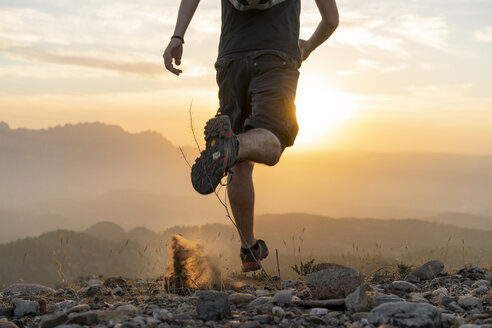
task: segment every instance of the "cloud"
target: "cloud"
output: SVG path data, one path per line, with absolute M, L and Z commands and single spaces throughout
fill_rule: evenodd
M 473 32 L 473 36 L 474 40 L 481 42 L 485 42 L 489 43 L 492 42 L 492 26 L 490 26 Z
M 449 34 L 449 29 L 446 20 L 442 17 L 425 17 L 414 15 L 404 15 L 397 18 L 397 24 L 395 28 L 391 30 L 392 32 L 402 36 L 405 38 L 424 45 L 441 50 L 445 50 L 449 47 L 446 41 Z
M 152 60 L 146 56 L 139 54 L 124 53 L 104 51 L 78 51 L 44 50 L 25 47 L 27 48 L 9 48 L 6 52 L 15 58 L 19 58 L 31 62 L 41 62 L 53 64 L 82 67 L 115 72 L 125 75 L 129 74 L 147 77 L 155 77 L 163 74 L 164 68 L 161 57 L 157 56 Z M 187 76 L 191 76 L 198 77 L 213 74 L 212 69 L 203 66 L 193 65 L 186 73 Z

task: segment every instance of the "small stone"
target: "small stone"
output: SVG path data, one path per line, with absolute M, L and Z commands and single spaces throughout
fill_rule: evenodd
M 410 293 L 410 299 L 412 302 L 421 303 L 428 303 L 428 301 L 422 294 L 418 293 Z
M 104 282 L 104 286 L 111 288 L 122 287 L 128 286 L 126 280 L 121 277 L 108 277 Z
M 444 267 L 444 263 L 440 261 L 436 260 L 432 261 L 430 261 L 412 271 L 409 275 L 417 277 L 422 280 L 430 280 L 435 278 L 443 271 Z
M 296 296 L 303 300 L 311 299 L 312 298 L 312 294 L 310 289 L 307 287 L 299 292 L 298 291 Z
M 490 281 L 483 279 L 481 279 L 476 281 L 470 286 L 473 288 L 478 288 L 482 286 L 484 286 L 488 288 L 491 284 Z
M 274 306 L 272 309 L 272 314 L 275 316 L 282 318 L 285 316 L 285 312 L 282 308 L 278 306 Z
M 205 321 L 214 320 L 220 320 L 230 315 L 230 309 L 228 299 L 228 294 L 223 292 L 211 291 L 200 291 L 196 294 L 198 295 L 198 299 L 196 307 L 197 318 Z
M 76 305 L 76 302 L 72 300 L 67 300 L 65 301 L 59 302 L 55 304 L 48 307 L 49 311 L 52 312 L 67 312 L 68 310 Z
M 473 296 L 469 295 L 463 295 L 465 296 L 460 296 L 458 300 L 458 305 L 467 310 L 470 310 L 476 308 L 480 308 L 483 306 L 482 305 L 479 299 Z
M 319 316 L 326 315 L 328 313 L 328 309 L 324 308 L 314 308 L 310 310 L 310 315 L 313 316 Z
M 49 293 L 53 293 L 56 291 L 53 289 L 39 284 L 21 283 L 17 283 L 9 286 L 5 288 L 2 292 L 5 295 L 20 295 L 24 294 L 29 295 L 36 294 Z
M 480 325 L 470 324 L 463 324 L 465 325 L 461 325 L 460 328 L 481 328 L 481 326 Z
M 123 293 L 123 289 L 121 287 L 117 287 L 113 289 L 112 288 L 111 293 L 113 295 L 122 295 Z
M 398 291 L 407 292 L 413 292 L 417 290 L 418 288 L 417 286 L 412 283 L 405 281 L 393 281 L 392 284 L 393 289 Z
M 68 320 L 68 316 L 64 313 L 62 313 L 58 312 L 58 313 L 44 315 L 41 320 L 40 324 L 40 328 L 52 328 L 60 325 L 64 323 Z
M 101 281 L 93 279 L 92 279 L 87 282 L 88 287 L 90 287 L 101 286 L 103 283 Z
M 268 303 L 272 303 L 273 301 L 273 297 L 270 297 L 264 296 L 262 297 L 256 298 L 256 299 L 250 302 L 247 306 L 249 308 L 254 308 L 262 305 Z
M 488 293 L 489 291 L 489 287 L 483 285 L 479 287 L 473 290 L 472 289 L 472 294 L 475 295 L 484 295 Z
M 271 294 L 268 291 L 264 290 L 256 290 L 255 293 L 257 297 L 268 296 Z
M 391 295 L 389 295 L 378 293 L 377 292 L 373 299 L 374 301 L 374 306 L 379 306 L 379 305 L 387 303 L 404 302 L 404 299 L 401 298 L 395 295 L 389 294 Z
M 68 313 L 79 313 L 86 312 L 90 310 L 90 306 L 87 304 L 81 304 L 74 306 L 69 309 L 68 308 Z
M 312 293 L 312 298 L 317 299 L 344 298 L 349 294 L 354 291 L 357 287 L 363 283 L 363 277 L 357 270 L 339 265 L 335 264 L 325 264 L 321 267 L 327 267 L 325 269 L 306 275 L 306 283 Z
M 356 312 L 351 315 L 352 320 L 356 321 L 360 321 L 364 319 L 367 319 L 369 312 Z
M 416 303 L 398 302 L 396 303 L 389 303 L 383 304 L 373 309 L 369 314 L 367 318 L 369 323 L 375 326 L 385 325 L 390 325 L 402 328 L 441 328 L 441 314 L 438 308 L 426 303 Z
M 117 311 L 126 311 L 134 313 L 138 312 L 138 308 L 133 305 L 129 304 L 124 304 L 126 305 L 121 305 L 117 307 Z
M 17 325 L 12 322 L 7 321 L 5 322 L 0 322 L 0 328 L 20 328 Z
M 154 310 L 153 313 L 153 317 L 158 320 L 165 322 L 169 322 L 173 320 L 173 314 L 169 311 L 166 309 L 160 309 L 158 310 Z
M 228 296 L 229 302 L 232 304 L 242 304 L 249 303 L 256 298 L 254 295 L 246 293 L 235 293 Z
M 257 321 L 247 321 L 245 322 L 238 327 L 242 328 L 261 328 L 261 324 Z
M 352 313 L 362 311 L 369 311 L 374 305 L 374 298 L 375 294 L 373 288 L 368 284 L 363 284 L 345 298 L 345 304 L 347 309 Z
M 96 286 L 91 286 L 85 289 L 85 295 L 91 297 L 89 296 L 94 296 L 98 294 L 102 291 L 102 285 L 94 285 Z
M 97 313 L 93 312 L 83 312 L 85 313 L 76 314 L 72 316 L 70 316 L 68 321 L 65 323 L 68 324 L 91 325 L 99 322 L 99 321 Z
M 0 307 L 0 317 L 4 316 L 5 317 L 10 317 L 14 316 L 14 307 L 12 306 L 10 307 Z
M 461 307 L 455 302 L 451 302 L 446 305 L 448 309 L 455 313 L 465 313 L 465 310 Z
M 441 296 L 439 295 L 448 296 L 449 294 L 449 292 L 447 288 L 443 287 L 442 287 L 440 288 L 439 288 L 435 290 L 431 293 L 433 297 L 434 296 Z
M 14 316 L 18 317 L 19 318 L 29 315 L 36 315 L 40 313 L 39 310 L 39 306 L 38 302 L 19 299 L 15 298 L 12 302 L 14 307 Z
M 282 289 L 293 288 L 296 286 L 296 282 L 293 280 L 289 280 L 291 279 L 284 281 L 281 285 Z
M 442 313 L 441 316 L 441 322 L 442 328 L 460 327 L 463 323 L 464 325 L 464 319 L 453 314 L 447 313 Z
M 292 301 L 292 297 L 293 293 L 292 290 L 283 290 L 278 292 L 274 295 L 273 302 L 273 303 L 280 304 L 290 304 Z

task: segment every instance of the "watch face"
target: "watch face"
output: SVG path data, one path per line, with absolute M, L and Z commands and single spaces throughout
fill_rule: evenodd
M 253 10 L 265 10 L 270 8 L 282 2 L 287 1 L 285 0 L 229 0 L 229 1 L 236 9 L 242 11 Z

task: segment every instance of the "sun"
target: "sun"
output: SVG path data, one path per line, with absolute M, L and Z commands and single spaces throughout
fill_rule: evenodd
M 296 99 L 296 113 L 299 126 L 299 132 L 296 139 L 295 144 L 305 148 L 315 148 L 320 146 L 321 144 L 326 145 L 339 131 L 341 126 L 354 116 L 354 109 L 351 96 L 337 91 L 334 88 L 323 81 L 309 76 L 304 78 L 301 75 L 298 85 Z

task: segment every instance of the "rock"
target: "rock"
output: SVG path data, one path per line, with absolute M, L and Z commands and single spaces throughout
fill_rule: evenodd
M 270 297 L 264 296 L 262 297 L 256 298 L 256 299 L 250 302 L 247 306 L 249 308 L 255 308 L 264 304 L 273 302 L 273 297 Z
M 105 280 L 103 285 L 106 287 L 110 288 L 123 287 L 127 286 L 127 284 L 126 280 L 121 277 L 110 277 Z
M 39 306 L 38 302 L 19 299 L 15 298 L 12 302 L 12 303 L 14 307 L 14 316 L 20 318 L 32 314 L 30 315 L 35 315 L 39 314 Z
M 68 322 L 67 320 L 66 324 L 90 325 L 99 323 L 99 319 L 97 313 L 93 312 L 86 312 L 84 313 L 76 314 L 72 316 L 70 316 Z
M 316 299 L 345 298 L 349 294 L 354 291 L 357 287 L 363 283 L 363 277 L 357 270 L 333 264 L 326 264 L 322 267 L 334 267 L 325 269 L 306 275 L 306 283 L 312 293 L 312 298 Z
M 274 306 L 272 309 L 272 314 L 275 316 L 282 318 L 285 316 L 285 312 L 282 308 L 278 306 Z
M 345 307 L 345 299 L 341 298 L 343 299 L 339 299 L 317 300 L 309 300 L 293 301 L 293 305 L 301 307 L 315 307 L 334 308 L 338 308 Z
M 64 323 L 68 320 L 68 316 L 64 313 L 59 312 L 57 313 L 44 315 L 41 320 L 40 324 L 40 328 L 50 328 L 55 327 Z
M 441 296 L 439 295 L 448 296 L 449 294 L 449 292 L 447 288 L 443 287 L 439 288 L 435 290 L 430 294 L 433 296 Z
M 442 328 L 460 327 L 463 323 L 464 325 L 464 319 L 453 314 L 446 313 L 442 313 L 441 316 L 441 322 Z
M 383 304 L 373 309 L 369 314 L 367 318 L 369 323 L 375 326 L 385 325 L 390 325 L 402 328 L 441 328 L 441 314 L 438 308 L 426 303 L 413 303 L 399 302 L 397 303 L 389 303 Z
M 228 299 L 228 294 L 223 292 L 211 291 L 200 291 L 196 294 L 198 295 L 198 299 L 196 307 L 197 318 L 205 321 L 214 320 L 220 320 L 230 315 L 230 309 Z
M 461 325 L 460 328 L 481 328 L 481 326 L 480 325 L 470 324 L 463 324 L 465 325 Z
M 0 307 L 0 317 L 4 316 L 5 317 L 10 317 L 14 316 L 14 308 L 13 306 L 11 307 Z
M 421 303 L 428 303 L 428 301 L 422 294 L 418 293 L 410 293 L 410 299 L 412 302 Z
M 0 328 L 20 328 L 17 325 L 12 322 L 8 322 L 8 321 L 6 322 L 0 322 Z
M 80 305 L 76 305 L 68 309 L 68 313 L 79 313 L 86 312 L 90 310 L 90 306 L 87 304 L 78 304 Z
M 88 287 L 90 287 L 101 286 L 103 283 L 101 281 L 93 279 L 92 279 L 87 282 Z
M 296 286 L 296 282 L 293 280 L 289 280 L 291 279 L 284 281 L 281 285 L 282 289 L 293 288 Z
M 483 286 L 489 288 L 491 284 L 490 281 L 483 279 L 481 279 L 476 281 L 470 286 L 473 288 L 478 288 Z
M 351 315 L 352 320 L 357 321 L 361 321 L 363 319 L 367 319 L 369 312 L 356 312 Z
M 96 286 L 91 286 L 86 289 L 85 290 L 85 295 L 91 297 L 89 296 L 94 296 L 98 294 L 103 290 L 102 285 L 94 285 Z
M 125 304 L 117 307 L 117 311 L 126 311 L 134 313 L 136 313 L 138 312 L 138 308 L 133 305 L 129 304 Z
M 37 284 L 23 283 L 17 283 L 9 286 L 2 291 L 3 294 L 7 296 L 8 295 L 16 295 L 27 294 L 27 295 L 47 293 L 53 293 L 56 291 L 51 288 L 41 285 Z
M 290 304 L 292 301 L 292 297 L 293 293 L 292 290 L 283 290 L 278 292 L 274 295 L 273 302 L 273 303 L 280 304 Z
M 328 309 L 324 308 L 312 308 L 309 314 L 312 316 L 320 316 L 324 315 L 328 313 Z
M 296 297 L 297 295 L 300 299 L 305 300 L 312 298 L 312 294 L 310 289 L 307 286 L 306 288 L 298 292 L 297 291 Z
M 404 292 L 406 293 L 411 292 L 415 292 L 418 288 L 417 286 L 412 283 L 405 281 L 393 281 L 391 284 L 394 290 Z
M 461 307 L 455 302 L 451 302 L 446 305 L 448 309 L 450 309 L 452 312 L 462 314 L 460 313 L 465 313 L 465 310 Z
M 482 306 L 481 301 L 477 298 L 473 296 L 469 295 L 463 295 L 465 296 L 460 296 L 458 300 L 458 305 L 464 309 L 467 310 L 471 310 L 475 308 L 481 308 Z
M 374 299 L 375 293 L 372 287 L 368 284 L 364 284 L 356 288 L 356 290 L 347 296 L 344 301 L 347 309 L 352 313 L 362 311 L 367 311 L 371 310 L 374 305 Z
M 410 275 L 418 278 L 422 280 L 430 280 L 435 278 L 443 271 L 444 267 L 444 266 L 443 262 L 436 260 L 432 261 L 430 261 L 412 271 Z
M 483 285 L 479 287 L 473 290 L 472 289 L 472 294 L 475 295 L 484 295 L 488 293 L 489 291 L 489 287 L 483 286 Z
M 256 298 L 254 295 L 246 293 L 235 293 L 228 296 L 229 302 L 232 304 L 242 304 L 249 303 Z
M 256 290 L 255 293 L 257 297 L 268 296 L 271 294 L 268 291 L 264 290 Z
M 173 314 L 169 311 L 165 309 L 159 309 L 153 311 L 153 318 L 165 322 L 169 322 L 173 320 Z
M 123 295 L 123 289 L 121 287 L 117 287 L 113 289 L 112 288 L 111 293 L 113 295 Z
M 261 328 L 261 326 L 260 322 L 256 321 L 247 321 L 243 323 L 238 327 L 243 328 Z
M 378 293 L 377 292 L 373 299 L 374 301 L 374 306 L 379 306 L 379 305 L 387 303 L 404 302 L 404 299 L 401 298 L 395 295 L 389 294 L 391 295 L 389 295 Z

